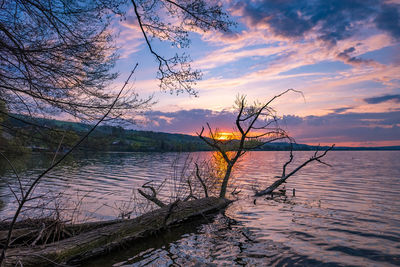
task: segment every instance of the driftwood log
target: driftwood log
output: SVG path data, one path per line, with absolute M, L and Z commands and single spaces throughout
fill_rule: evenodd
M 120 246 L 150 235 L 181 222 L 189 219 L 218 211 L 226 207 L 231 201 L 221 198 L 210 197 L 184 202 L 175 202 L 165 207 L 153 211 L 133 219 L 117 222 L 91 230 L 63 240 L 49 244 L 30 247 L 12 248 L 8 250 L 5 262 L 5 266 L 15 266 L 18 262 L 22 262 L 24 266 L 42 266 L 58 264 L 75 264 L 91 258 L 95 256 L 102 255 L 120 247 Z

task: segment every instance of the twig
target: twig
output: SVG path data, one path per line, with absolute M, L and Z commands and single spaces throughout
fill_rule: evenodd
M 22 196 L 23 194 L 23 189 L 21 181 L 19 176 L 15 168 L 9 159 L 0 151 L 0 155 L 5 159 L 11 168 L 13 172 L 17 179 L 19 186 L 21 194 Z M 18 202 L 19 204 L 20 202 L 20 201 L 18 197 L 16 195 L 14 191 L 7 181 L 6 181 L 8 186 L 10 190 L 13 194 Z
M 42 227 L 38 235 L 34 241 L 33 241 L 31 245 L 33 246 L 37 244 L 36 243 L 42 238 L 43 233 L 46 228 L 44 221 L 41 226 L 42 226 Z
M 65 136 L 65 131 L 64 131 L 61 139 L 58 145 L 58 147 L 55 153 L 51 164 L 53 165 L 58 153 L 60 149 Z
M 138 192 L 144 197 L 150 201 L 154 203 L 158 206 L 160 207 L 164 207 L 167 205 L 162 202 L 162 201 L 157 198 L 157 193 L 153 186 L 147 185 L 153 181 L 149 181 L 142 185 L 142 188 L 146 188 L 151 190 L 152 194 L 152 195 L 147 194 L 138 188 Z
M 208 192 L 207 186 L 206 185 L 201 177 L 199 172 L 199 168 L 197 163 L 195 163 L 196 171 L 196 176 L 197 178 L 201 184 L 203 188 L 205 195 L 205 197 L 209 197 Z

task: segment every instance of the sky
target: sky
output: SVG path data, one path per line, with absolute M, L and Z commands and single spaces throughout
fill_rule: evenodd
M 135 129 L 191 134 L 196 134 L 207 122 L 225 132 L 232 131 L 235 117 L 233 106 L 237 94 L 245 95 L 249 101 L 265 101 L 289 88 L 300 90 L 305 95 L 290 93 L 274 101 L 272 105 L 281 117 L 281 126 L 300 143 L 315 144 L 332 144 L 350 146 L 377 146 L 400 145 L 400 0 L 263 0 L 241 1 L 226 0 L 222 3 L 237 25 L 226 32 L 191 33 L 191 47 L 185 50 L 193 58 L 192 66 L 203 71 L 203 77 L 194 88 L 199 92 L 197 97 L 182 94 L 178 95 L 160 92 L 156 78 L 157 63 L 145 44 L 134 17 L 128 12 L 127 19 L 118 24 L 119 36 L 117 43 L 120 48 L 121 59 L 117 62 L 117 69 L 121 74 L 119 84 L 127 76 L 136 62 L 140 64 L 135 75 L 134 90 L 143 97 L 153 95 L 157 103 L 140 118 L 142 122 Z M 154 43 L 159 54 L 181 51 L 167 43 Z

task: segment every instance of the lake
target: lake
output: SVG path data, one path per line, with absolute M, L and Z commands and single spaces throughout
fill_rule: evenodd
M 400 260 L 400 151 L 331 151 L 325 159 L 332 167 L 319 164 L 311 164 L 289 179 L 286 185 L 287 196 L 268 199 L 261 197 L 254 201 L 254 187 L 263 188 L 272 183 L 281 172 L 282 165 L 288 158 L 288 152 L 261 151 L 248 153 L 238 165 L 234 172 L 233 180 L 228 192 L 236 191 L 239 199 L 228 207 L 224 215 L 217 215 L 213 221 L 205 220 L 174 230 L 145 244 L 137 244 L 86 264 L 88 266 L 182 266 L 207 266 L 211 265 L 246 266 L 399 266 Z M 212 152 L 190 153 L 111 153 L 81 156 L 71 159 L 47 176 L 36 190 L 36 194 L 44 196 L 39 204 L 46 208 L 40 210 L 42 214 L 58 209 L 69 215 L 73 214 L 74 221 L 115 219 L 122 214 L 133 217 L 148 209 L 147 204 L 140 200 L 135 190 L 148 180 L 159 184 L 167 178 L 165 188 L 160 194 L 165 199 L 176 196 L 180 192 L 178 178 L 191 170 L 182 170 L 187 156 L 200 161 L 212 157 Z M 9 219 L 16 204 L 4 180 L 14 189 L 18 185 L 12 172 L 1 163 L 0 199 L 4 204 L 0 206 L 0 220 Z M 34 154 L 22 163 L 16 163 L 21 178 L 25 183 L 50 164 L 51 158 Z M 313 152 L 295 152 L 295 165 L 311 156 Z M 62 198 L 53 201 L 53 197 L 61 194 Z M 37 211 L 26 211 L 39 217 Z M 296 195 L 292 196 L 292 188 L 296 188 Z

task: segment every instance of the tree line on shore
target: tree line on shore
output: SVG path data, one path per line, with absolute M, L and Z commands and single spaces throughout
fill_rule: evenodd
M 44 151 L 53 152 L 57 150 L 63 151 L 70 147 L 89 129 L 90 125 L 81 123 L 69 122 L 55 120 L 32 118 L 25 116 L 12 114 L 3 120 L 2 126 L 0 129 L 0 147 L 8 154 L 12 154 L 17 155 L 27 153 L 30 151 Z M 119 126 L 100 126 L 88 137 L 78 149 L 80 151 L 87 151 L 91 152 L 102 151 L 135 152 L 179 152 L 202 151 L 210 150 L 210 148 L 197 137 L 188 135 L 146 131 L 141 131 L 125 129 Z M 42 126 L 39 132 L 33 124 L 38 124 Z M 7 131 L 12 128 L 13 134 Z M 62 147 L 58 148 L 61 143 Z

